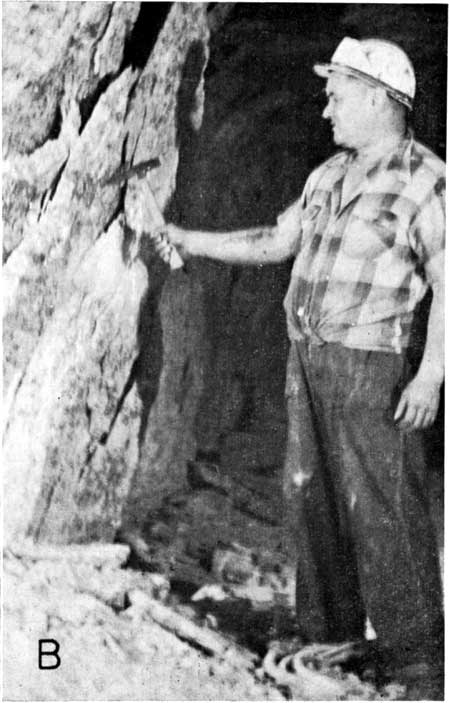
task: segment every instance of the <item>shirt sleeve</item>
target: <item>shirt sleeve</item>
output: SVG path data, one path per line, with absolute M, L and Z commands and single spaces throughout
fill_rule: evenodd
M 436 183 L 421 206 L 412 228 L 410 240 L 411 247 L 416 254 L 420 263 L 425 265 L 435 256 L 443 251 L 445 247 L 445 178 L 441 177 Z
M 277 227 L 279 234 L 283 237 L 293 237 L 297 236 L 297 244 L 295 252 L 297 254 L 300 248 L 302 228 L 302 213 L 304 208 L 306 196 L 306 186 L 302 196 L 281 213 L 277 218 Z

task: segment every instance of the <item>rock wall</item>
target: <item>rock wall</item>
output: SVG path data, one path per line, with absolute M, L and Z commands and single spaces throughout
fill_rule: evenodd
M 161 165 L 151 182 L 159 206 L 163 210 L 173 191 L 178 160 L 178 125 L 180 118 L 179 91 L 197 96 L 191 106 L 191 120 L 201 122 L 201 76 L 207 54 L 208 31 L 205 4 L 173 4 L 143 71 L 126 65 L 124 51 L 141 6 L 137 3 L 113 3 L 4 3 L 4 153 L 7 161 L 4 182 L 6 228 L 4 278 L 6 292 L 4 332 L 5 384 L 8 412 L 4 436 L 6 540 L 29 534 L 36 539 L 60 542 L 112 538 L 120 522 L 123 504 L 140 461 L 139 439 L 146 435 L 143 421 L 153 403 L 166 415 L 152 423 L 153 435 L 143 443 L 155 455 L 155 441 L 165 448 L 154 460 L 156 474 L 169 473 L 173 453 L 184 451 L 190 429 L 191 401 L 189 380 L 196 371 L 186 350 L 186 339 L 193 334 L 186 312 L 196 300 L 196 287 L 180 273 L 176 282 L 140 235 L 129 228 L 139 204 L 136 187 L 107 182 L 119 165 L 159 156 Z M 152 315 L 164 331 L 159 349 L 156 325 L 152 326 L 155 343 L 142 351 L 153 368 L 151 399 L 147 384 L 143 392 L 138 362 Z M 191 66 L 192 47 L 198 47 L 195 67 Z M 174 439 L 173 428 L 182 428 Z M 157 307 L 161 288 L 161 311 Z

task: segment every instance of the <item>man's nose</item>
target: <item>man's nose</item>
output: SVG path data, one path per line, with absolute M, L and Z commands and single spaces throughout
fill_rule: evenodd
M 322 117 L 326 119 L 328 119 L 332 116 L 331 115 L 330 107 L 329 102 L 325 107 L 322 113 Z

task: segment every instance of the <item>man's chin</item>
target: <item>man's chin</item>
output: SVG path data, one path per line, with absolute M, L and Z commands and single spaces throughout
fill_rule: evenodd
M 333 140 L 336 146 L 339 146 L 344 148 L 348 148 L 348 146 L 345 140 L 341 134 L 335 129 L 337 128 L 333 128 L 332 132 L 333 134 Z

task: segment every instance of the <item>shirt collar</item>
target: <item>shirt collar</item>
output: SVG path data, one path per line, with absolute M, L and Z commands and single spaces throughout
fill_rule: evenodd
M 413 151 L 414 135 L 412 129 L 408 128 L 404 138 L 399 144 L 396 150 L 385 155 L 368 170 L 366 177 L 370 181 L 378 175 L 382 171 L 394 173 L 396 177 L 406 183 L 411 181 L 413 161 Z
M 399 144 L 395 151 L 389 152 L 368 168 L 363 177 L 358 187 L 352 192 L 349 195 L 345 201 L 342 200 L 342 192 L 343 180 L 348 167 L 354 157 L 354 152 L 348 152 L 344 160 L 340 162 L 340 171 L 339 176 L 335 181 L 335 189 L 341 194 L 339 199 L 340 203 L 339 208 L 339 214 L 352 202 L 360 195 L 364 192 L 368 193 L 373 189 L 378 190 L 380 186 L 379 176 L 381 176 L 385 189 L 387 186 L 386 176 L 390 176 L 396 182 L 401 181 L 406 184 L 410 183 L 412 174 L 412 169 L 418 168 L 414 161 L 413 150 L 414 140 L 412 130 L 408 129 L 403 140 Z

